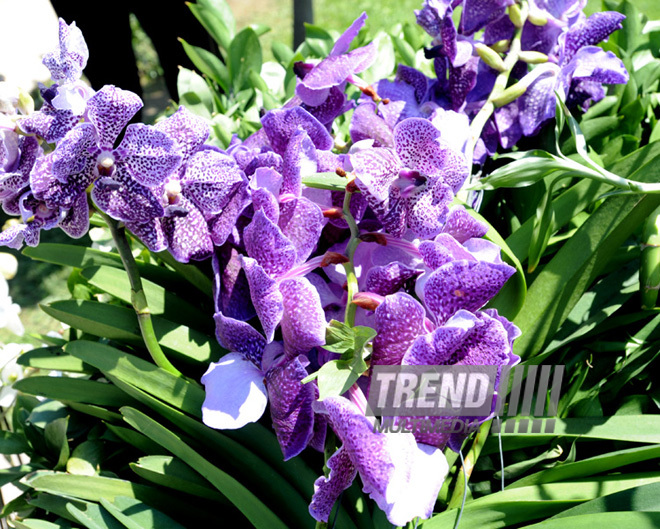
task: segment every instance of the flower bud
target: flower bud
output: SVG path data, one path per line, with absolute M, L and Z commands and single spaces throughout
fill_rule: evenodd
M 485 45 L 480 43 L 476 43 L 475 48 L 480 58 L 489 66 L 497 71 L 502 72 L 506 70 L 506 67 L 500 55 L 495 51 L 491 48 Z
M 530 64 L 539 64 L 546 63 L 549 59 L 547 55 L 540 52 L 532 51 L 521 51 L 519 54 L 519 59 L 524 62 Z
M 511 41 L 507 39 L 505 39 L 496 42 L 490 46 L 493 50 L 500 53 L 504 53 L 509 51 L 510 47 Z
M 492 103 L 498 108 L 510 103 L 515 100 L 526 92 L 527 88 L 523 83 L 519 82 L 504 90 L 502 93 L 492 99 Z
M 538 10 L 532 10 L 528 15 L 527 19 L 532 25 L 540 27 L 545 26 L 548 22 L 547 18 L 542 11 Z
M 522 28 L 527 18 L 528 14 L 526 5 L 523 7 L 517 4 L 511 4 L 507 9 L 509 18 L 516 28 Z

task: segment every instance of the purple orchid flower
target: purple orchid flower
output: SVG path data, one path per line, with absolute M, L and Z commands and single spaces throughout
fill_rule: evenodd
M 417 442 L 412 434 L 406 433 L 389 434 L 374 432 L 373 423 L 364 415 L 364 408 L 359 407 L 353 400 L 366 404 L 366 400 L 363 395 L 359 398 L 328 397 L 320 403 L 319 410 L 327 414 L 330 424 L 343 445 L 329 458 L 327 464 L 330 469 L 329 477 L 322 476 L 314 483 L 314 494 L 309 509 L 311 515 L 318 521 L 327 522 L 333 506 L 343 490 L 349 487 L 359 473 L 363 486 L 363 491 L 369 495 L 385 513 L 389 521 L 396 526 L 404 526 L 415 517 L 430 518 L 439 491 L 448 472 L 448 464 L 442 451 L 437 448 Z
M 89 121 L 78 125 L 68 132 L 52 153 L 47 156 L 39 171 L 33 171 L 30 178 L 31 187 L 36 197 L 44 202 L 51 208 L 69 209 L 78 201 L 90 184 L 96 183 L 91 195 L 97 207 L 115 219 L 129 223 L 144 224 L 164 215 L 164 209 L 150 189 L 158 185 L 179 165 L 181 158 L 175 150 L 174 141 L 168 136 L 150 126 L 139 124 L 129 125 L 119 146 L 113 145 L 128 122 L 142 104 L 137 95 L 111 86 L 106 86 L 89 99 L 87 114 Z
M 356 182 L 370 207 L 387 232 L 394 236 L 401 236 L 408 225 L 419 238 L 433 237 L 441 230 L 453 193 L 461 187 L 468 174 L 467 162 L 461 154 L 453 150 L 443 139 L 440 132 L 430 121 L 419 118 L 408 118 L 397 125 L 393 131 L 395 149 L 383 148 L 362 149 L 351 155 L 351 163 L 355 170 Z
M 202 379 L 206 392 L 206 398 L 202 408 L 204 424 L 217 429 L 235 429 L 260 419 L 269 403 L 273 426 L 282 449 L 285 460 L 295 457 L 309 445 L 321 450 L 324 442 L 325 431 L 323 419 L 316 419 L 312 406 L 318 395 L 318 391 L 314 383 L 304 384 L 300 381 L 308 375 L 305 369 L 306 358 L 300 357 L 290 358 L 283 354 L 283 345 L 277 341 L 267 344 L 264 337 L 248 324 L 217 313 L 216 318 L 218 339 L 222 345 L 231 351 L 217 362 L 211 364 Z
M 215 241 L 206 220 L 210 218 L 214 220 L 214 234 L 219 231 L 221 225 L 234 225 L 240 212 L 228 206 L 236 195 L 246 194 L 247 180 L 231 156 L 204 145 L 210 131 L 205 121 L 193 115 L 182 106 L 176 113 L 155 125 L 155 129 L 176 141 L 175 149 L 182 155 L 181 163 L 160 185 L 153 188 L 154 195 L 160 199 L 164 210 L 164 217 L 145 223 L 132 222 L 126 225 L 153 251 L 161 251 L 167 248 L 178 261 L 202 260 L 212 256 Z
M 343 85 L 347 80 L 362 88 L 366 88 L 366 84 L 355 76 L 368 68 L 376 59 L 376 47 L 375 43 L 349 51 L 351 44 L 363 26 L 367 17 L 366 13 L 362 13 L 340 37 L 336 42 L 328 57 L 307 71 L 299 81 L 296 87 L 296 95 L 307 105 L 311 107 L 317 107 L 325 103 L 329 97 L 337 97 L 333 88 Z

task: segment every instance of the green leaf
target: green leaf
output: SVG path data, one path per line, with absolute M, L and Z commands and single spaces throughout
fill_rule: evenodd
M 562 247 L 552 260 L 543 268 L 530 287 L 522 309 L 513 322 L 524 332 L 514 345 L 514 351 L 524 359 L 537 354 L 550 341 L 581 297 L 610 259 L 615 255 L 621 245 L 630 235 L 660 203 L 660 197 L 648 195 L 611 197 L 600 206 Z M 653 177 L 652 171 L 660 177 L 660 167 L 656 166 L 654 171 L 651 167 L 643 177 Z
M 179 38 L 187 55 L 198 70 L 203 74 L 207 76 L 218 84 L 225 93 L 229 92 L 230 88 L 230 81 L 228 69 L 222 61 L 212 53 L 202 48 L 191 45 L 181 38 Z
M 257 35 L 253 29 L 247 27 L 237 34 L 230 44 L 228 58 L 228 67 L 234 93 L 236 93 L 248 86 L 249 76 L 250 71 L 260 73 L 262 64 L 262 55 L 261 46 Z
M 391 76 L 396 67 L 395 54 L 392 38 L 384 32 L 380 30 L 372 40 L 376 45 L 378 60 L 364 72 L 360 75 L 366 82 L 371 84 L 381 79 L 387 78 Z
M 124 270 L 119 254 L 68 244 L 42 243 L 35 247 L 26 247 L 22 253 L 33 259 L 50 263 L 77 268 L 86 268 L 94 266 L 108 266 Z M 180 275 L 163 267 L 137 261 L 137 266 L 141 277 L 175 291 L 188 289 L 189 283 Z
M 104 344 L 82 340 L 77 340 L 67 345 L 66 352 L 92 365 L 107 375 L 111 375 L 127 383 L 135 386 L 196 417 L 201 417 L 201 409 L 205 396 L 203 389 L 199 386 L 172 374 L 160 368 L 149 362 Z M 111 385 L 117 391 L 126 397 L 122 391 Z
M 124 529 L 124 526 L 120 523 L 106 510 L 97 504 L 85 502 L 83 509 L 73 504 L 67 504 L 66 509 L 74 519 L 89 529 Z
M 125 394 L 110 384 L 84 379 L 65 377 L 31 376 L 16 382 L 14 388 L 24 393 L 56 400 L 93 404 L 101 406 L 119 407 L 133 403 L 132 399 L 128 398 Z
M 74 450 L 67 462 L 66 467 L 67 472 L 71 474 L 80 475 L 93 476 L 98 474 L 100 469 L 100 464 L 103 452 L 103 443 L 98 440 L 87 440 L 77 446 Z
M 0 454 L 8 455 L 13 454 L 19 454 L 29 452 L 30 448 L 24 436 L 18 433 L 2 430 L 0 433 Z
M 190 505 L 184 501 L 153 487 L 134 483 L 120 479 L 97 476 L 82 476 L 63 473 L 38 472 L 23 479 L 25 483 L 36 490 L 50 493 L 56 495 L 63 495 L 90 501 L 97 502 L 103 498 L 112 502 L 117 496 L 124 496 L 138 499 L 152 505 L 157 505 L 169 514 L 173 512 L 191 514 Z
M 571 479 L 582 478 L 641 462 L 660 458 L 660 445 L 637 447 L 608 453 L 572 463 L 566 463 L 528 475 L 518 480 L 507 487 L 508 489 L 553 482 L 566 481 Z
M 17 520 L 13 521 L 13 526 L 17 529 L 69 529 L 71 528 L 70 524 L 63 522 L 55 523 L 37 519 L 26 518 L 19 521 Z
M 72 356 L 64 353 L 61 347 L 53 347 L 36 348 L 20 355 L 17 360 L 17 364 L 27 367 L 49 371 L 51 370 L 80 373 L 92 374 L 96 371 L 91 365 L 87 364 Z
M 139 459 L 137 463 L 130 463 L 131 469 L 139 476 L 156 484 L 191 494 L 210 500 L 226 504 L 226 498 L 211 488 L 209 483 L 196 472 L 180 460 L 171 456 L 151 455 Z
M 143 343 L 135 313 L 132 309 L 90 301 L 68 300 L 55 302 L 41 307 L 47 314 L 75 328 L 92 335 L 123 342 L 141 347 Z M 152 319 L 156 337 L 167 354 L 192 363 L 205 365 L 218 359 L 225 352 L 213 337 L 154 315 Z
M 28 474 L 37 470 L 41 469 L 43 467 L 36 465 L 19 465 L 19 466 L 4 468 L 0 469 L 0 487 L 20 479 L 24 476 Z
M 165 450 L 157 444 L 145 436 L 130 428 L 121 427 L 113 424 L 106 424 L 109 430 L 122 441 L 145 453 L 154 455 L 159 454 L 165 454 Z
M 184 527 L 161 512 L 147 505 L 140 501 L 129 497 L 115 496 L 113 503 L 104 498 L 100 498 L 100 502 L 103 507 L 124 526 L 128 529 L 185 529 Z
M 195 4 L 191 3 L 187 4 L 193 14 L 202 25 L 207 32 L 215 41 L 221 49 L 228 50 L 233 36 L 233 18 L 230 11 L 227 17 L 227 11 L 215 9 L 213 5 L 209 2 L 199 2 Z M 222 3 L 221 0 L 217 3 Z
M 64 468 L 68 459 L 70 452 L 67 435 L 68 421 L 68 417 L 57 419 L 47 424 L 44 430 L 44 440 L 49 451 L 54 455 L 55 464 L 54 469 Z
M 660 524 L 660 512 L 603 512 L 597 513 L 574 516 L 557 519 L 553 518 L 537 524 L 524 526 L 529 529 L 564 529 L 569 526 L 572 529 L 593 529 L 593 527 L 611 527 L 619 529 L 656 529 Z
M 566 163 L 560 158 L 545 151 L 535 150 L 518 154 L 514 160 L 494 170 L 487 176 L 477 181 L 472 189 L 485 190 L 492 190 L 504 187 L 524 187 L 529 186 L 556 172 L 567 172 Z
M 177 87 L 181 104 L 193 113 L 207 119 L 211 119 L 213 108 L 213 96 L 205 80 L 195 72 L 180 66 L 177 81 Z
M 123 408 L 122 413 L 129 424 L 148 437 L 162 446 L 195 469 L 211 483 L 233 504 L 247 517 L 256 528 L 278 528 L 286 529 L 287 525 L 283 522 L 249 490 L 229 475 L 212 465 L 182 441 L 173 433 L 142 413 L 132 408 Z
M 282 66 L 286 68 L 289 64 L 294 56 L 294 52 L 290 47 L 283 43 L 275 41 L 272 45 L 272 53 L 275 58 Z
M 213 319 L 191 303 L 173 294 L 163 287 L 143 278 L 142 283 L 151 314 L 159 316 L 207 332 L 214 330 Z M 131 287 L 127 274 L 122 270 L 105 266 L 84 268 L 80 274 L 88 280 L 90 284 L 127 303 L 131 304 Z

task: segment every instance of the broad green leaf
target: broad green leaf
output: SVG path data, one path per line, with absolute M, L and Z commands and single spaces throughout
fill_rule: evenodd
M 19 454 L 29 452 L 29 446 L 24 436 L 18 433 L 2 430 L 0 433 L 0 454 L 10 455 L 11 454 Z
M 37 507 L 52 514 L 76 523 L 76 518 L 72 516 L 69 510 L 70 507 L 75 507 L 79 509 L 85 509 L 89 506 L 94 504 L 78 499 L 64 497 L 51 494 L 42 491 L 41 493 L 32 495 L 29 500 L 30 506 Z
M 660 203 L 660 196 L 615 196 L 606 200 L 562 247 L 552 260 L 542 269 L 530 287 L 522 309 L 513 321 L 522 331 L 522 336 L 514 343 L 514 351 L 524 359 L 533 356 L 542 350 L 551 339 L 584 293 L 594 281 L 609 259 L 613 257 L 621 245 L 630 235 Z M 660 177 L 660 166 L 655 166 L 655 171 Z
M 107 266 L 124 269 L 119 254 L 68 244 L 48 243 L 41 243 L 35 247 L 26 247 L 22 253 L 35 260 L 77 268 L 85 268 L 95 266 Z M 137 261 L 138 270 L 142 278 L 147 279 L 175 291 L 188 288 L 188 282 L 176 273 L 163 267 Z
M 123 408 L 122 413 L 129 424 L 148 437 L 162 446 L 195 469 L 211 483 L 233 504 L 246 516 L 255 527 L 264 529 L 279 528 L 286 529 L 287 525 L 281 520 L 247 488 L 226 473 L 214 466 L 183 442 L 173 433 L 142 413 L 132 408 Z
M 200 3 L 187 3 L 188 6 L 193 14 L 203 26 L 207 33 L 211 36 L 221 49 L 228 50 L 233 36 L 229 27 L 223 21 L 222 17 L 214 10 Z
M 660 524 L 660 512 L 602 512 L 600 513 L 587 514 L 579 516 L 563 517 L 559 519 L 554 518 L 537 524 L 525 526 L 528 529 L 564 529 L 569 526 L 572 529 L 593 529 L 593 527 L 609 527 L 619 529 L 656 529 Z
M 166 289 L 148 280 L 143 279 L 142 284 L 147 300 L 151 314 L 155 315 L 207 332 L 214 330 L 213 318 L 203 312 L 191 303 L 173 294 Z M 130 304 L 132 291 L 128 276 L 123 270 L 105 266 L 84 268 L 80 274 L 93 285 L 107 293 Z
M 131 428 L 127 428 L 111 424 L 106 424 L 109 430 L 122 441 L 147 454 L 155 455 L 160 454 L 164 454 L 167 452 L 164 449 L 145 436 L 136 431 Z
M 205 80 L 195 72 L 180 66 L 177 81 L 177 87 L 181 104 L 193 113 L 206 119 L 210 119 L 213 111 L 213 96 Z
M 501 491 L 467 502 L 462 514 L 461 523 L 468 527 L 478 527 L 482 529 L 492 529 L 520 524 L 544 518 L 558 513 L 566 509 L 598 497 L 647 484 L 660 482 L 660 473 L 654 473 L 608 476 L 590 479 L 530 486 Z M 422 529 L 453 529 L 458 512 L 454 509 L 435 516 L 421 525 Z M 574 527 L 565 521 L 563 527 Z
M 231 6 L 224 0 L 198 0 L 198 4 L 207 9 L 211 10 L 222 22 L 228 30 L 231 38 L 233 38 L 236 23 Z
M 207 296 L 212 298 L 213 292 L 213 281 L 199 269 L 196 265 L 181 263 L 175 259 L 169 251 L 164 251 L 154 254 L 161 260 L 174 270 L 175 277 L 183 280 L 183 284 L 195 286 L 201 292 Z M 219 116 L 214 116 L 215 121 Z M 158 283 L 157 281 L 153 280 L 154 282 Z M 146 276 L 148 279 L 152 279 Z
M 68 423 L 68 417 L 63 418 L 59 418 L 47 424 L 44 430 L 44 438 L 47 448 L 52 455 L 54 455 L 55 469 L 63 468 L 68 460 L 70 452 L 67 433 Z
M 178 459 L 171 456 L 164 456 L 150 455 L 139 459 L 137 463 L 130 463 L 131 469 L 139 476 L 156 484 L 191 494 L 210 500 L 226 504 L 226 498 L 211 488 L 209 483 L 187 465 Z
M 361 373 L 353 369 L 347 362 L 339 360 L 332 360 L 325 363 L 316 373 L 319 391 L 319 400 L 322 400 L 329 396 L 336 396 L 341 395 L 347 391 L 360 377 Z
M 633 488 L 607 495 L 590 501 L 562 512 L 552 518 L 556 519 L 610 511 L 615 511 L 660 512 L 660 483 L 653 483 Z
M 395 69 L 396 64 L 394 47 L 392 42 L 392 38 L 382 30 L 372 39 L 376 46 L 378 59 L 375 63 L 360 75 L 368 83 L 374 83 L 379 80 L 390 77 Z
M 229 92 L 230 88 L 230 82 L 229 73 L 224 63 L 216 56 L 212 53 L 202 48 L 190 45 L 184 40 L 180 38 L 182 44 L 187 55 L 198 70 L 203 74 L 207 76 L 218 84 L 224 92 Z
M 136 399 L 155 411 L 195 439 L 210 447 L 217 453 L 223 454 L 225 463 L 229 471 L 242 477 L 251 490 L 264 492 L 265 496 L 273 498 L 284 508 L 297 512 L 304 511 L 313 491 L 312 484 L 318 476 L 298 456 L 286 462 L 282 461 L 282 453 L 273 433 L 257 423 L 250 424 L 238 430 L 226 430 L 222 432 L 210 429 L 201 423 L 134 387 L 113 378 L 113 382 Z M 342 509 L 338 520 L 345 526 L 350 527 L 352 523 L 346 518 L 346 514 Z
M 143 343 L 135 313 L 132 309 L 101 303 L 89 301 L 68 300 L 55 302 L 41 307 L 49 315 L 80 330 L 89 334 L 142 347 Z M 154 315 L 152 319 L 156 336 L 166 354 L 175 356 L 181 360 L 205 365 L 218 359 L 225 352 L 213 337 Z
M 473 188 L 481 190 L 491 190 L 506 187 L 527 187 L 554 173 L 567 171 L 565 162 L 560 158 L 544 151 L 535 150 L 524 153 L 512 161 L 494 170 L 487 176 L 477 181 Z
M 19 465 L 19 466 L 4 468 L 0 469 L 0 487 L 19 479 L 28 474 L 37 470 L 41 469 L 43 467 L 36 465 Z
M 249 75 L 250 71 L 260 72 L 262 64 L 262 55 L 261 46 L 257 35 L 253 29 L 247 27 L 238 33 L 233 39 L 229 48 L 228 59 L 228 67 L 234 94 L 248 86 Z
M 88 529 L 124 529 L 124 526 L 120 523 L 107 511 L 102 507 L 94 503 L 89 503 L 87 501 L 82 509 L 73 504 L 68 504 L 66 507 L 69 513 L 75 520 L 83 525 Z
M 116 496 L 112 503 L 103 497 L 100 500 L 101 505 L 114 517 L 119 521 L 128 529 L 185 529 L 183 526 L 176 522 L 166 515 L 136 499 L 128 497 Z
M 14 385 L 15 389 L 28 394 L 44 397 L 55 400 L 87 403 L 101 406 L 120 407 L 134 402 L 122 392 L 110 384 L 84 379 L 65 377 L 31 376 L 18 381 Z
M 94 405 L 79 403 L 71 401 L 66 401 L 67 407 L 84 414 L 109 422 L 120 420 L 121 416 L 119 414 L 110 411 L 105 408 Z
M 112 502 L 117 496 L 125 496 L 141 500 L 148 504 L 157 506 L 162 509 L 168 514 L 191 514 L 190 505 L 183 500 L 150 486 L 133 483 L 125 480 L 98 476 L 82 476 L 63 473 L 47 473 L 38 472 L 23 479 L 26 484 L 38 491 L 42 491 L 57 495 L 63 495 L 90 501 L 97 502 L 104 498 Z
M 13 521 L 13 526 L 17 529 L 70 529 L 71 525 L 65 522 L 54 523 L 39 519 L 25 518 L 25 519 Z
M 608 453 L 572 463 L 565 463 L 524 477 L 509 485 L 508 489 L 538 484 L 570 480 L 571 479 L 582 478 L 641 462 L 660 458 L 660 445 L 645 446 Z
M 64 353 L 61 347 L 54 346 L 35 349 L 22 354 L 17 358 L 17 363 L 26 367 L 50 371 L 51 370 L 80 373 L 92 374 L 96 371 L 93 367 L 70 355 Z
M 282 66 L 286 68 L 289 64 L 294 55 L 293 51 L 290 47 L 283 43 L 275 41 L 272 45 L 272 53 L 275 58 Z
M 67 345 L 66 352 L 92 365 L 107 375 L 112 375 L 127 383 L 137 387 L 194 416 L 201 417 L 201 409 L 205 396 L 203 389 L 199 386 L 174 375 L 147 361 L 121 351 L 113 347 L 101 343 L 82 340 L 77 340 Z M 112 386 L 117 391 L 124 394 L 122 391 Z
M 103 443 L 98 440 L 87 440 L 78 445 L 74 450 L 67 462 L 66 467 L 67 472 L 71 474 L 93 476 L 98 474 L 100 469 L 100 464 L 103 452 Z

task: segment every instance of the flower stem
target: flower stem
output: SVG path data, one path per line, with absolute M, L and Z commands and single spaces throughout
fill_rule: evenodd
M 496 79 L 492 90 L 486 102 L 474 118 L 470 126 L 471 136 L 471 148 L 473 153 L 476 143 L 480 137 L 484 127 L 496 108 L 495 100 L 500 97 L 507 87 L 510 75 L 520 56 L 521 50 L 521 38 L 523 29 L 521 24 L 515 31 L 509 50 L 506 57 L 503 62 L 503 69 L 498 75 Z M 523 16 L 522 23 L 526 18 L 526 8 L 523 12 Z M 471 153 L 467 160 L 471 159 Z
M 350 211 L 350 204 L 352 195 L 352 191 L 346 190 L 343 203 L 343 214 L 350 230 L 350 238 L 347 246 L 346 255 L 349 261 L 343 265 L 345 269 L 347 282 L 347 291 L 348 295 L 344 323 L 350 327 L 353 327 L 355 323 L 355 317 L 357 306 L 352 303 L 353 296 L 359 291 L 358 283 L 354 266 L 354 257 L 357 246 L 360 242 L 358 225 Z
M 118 222 L 112 219 L 105 214 L 101 213 L 109 228 L 125 269 L 127 273 L 131 287 L 131 302 L 136 313 L 141 334 L 148 351 L 157 366 L 179 377 L 184 376 L 168 360 L 161 348 L 155 333 L 150 311 L 142 285 L 140 275 L 123 227 L 120 227 Z
M 448 505 L 449 509 L 457 508 L 461 505 L 466 484 L 470 477 L 479 456 L 488 437 L 492 419 L 482 424 L 477 432 L 471 448 L 461 468 L 457 474 L 455 480 L 455 487 Z

